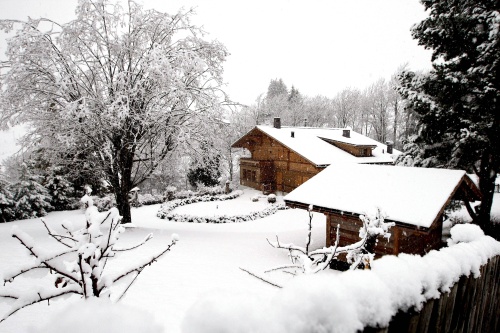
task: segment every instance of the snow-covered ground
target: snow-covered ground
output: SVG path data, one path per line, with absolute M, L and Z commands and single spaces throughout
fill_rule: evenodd
M 153 314 L 157 322 L 165 326 L 165 332 L 179 332 L 181 323 L 187 311 L 198 299 L 211 294 L 232 294 L 254 292 L 261 295 L 272 295 L 277 289 L 243 272 L 240 267 L 258 272 L 280 265 L 290 263 L 286 253 L 273 248 L 267 243 L 266 238 L 274 239 L 277 234 L 283 241 L 303 244 L 306 238 L 308 213 L 302 210 L 291 210 L 279 211 L 274 215 L 255 221 L 227 224 L 196 224 L 171 222 L 157 218 L 156 214 L 160 205 L 153 205 L 133 209 L 132 213 L 134 228 L 130 228 L 121 236 L 120 241 L 127 242 L 135 242 L 142 239 L 151 231 L 155 237 L 145 247 L 116 260 L 115 265 L 125 265 L 141 256 L 156 252 L 168 244 L 173 233 L 180 235 L 180 241 L 167 255 L 151 266 L 146 268 L 121 302 L 147 311 Z M 36 219 L 0 224 L 0 276 L 6 271 L 17 267 L 26 260 L 26 253 L 18 243 L 10 235 L 10 230 L 15 224 L 46 246 L 52 246 L 41 222 Z M 45 326 L 52 315 L 56 314 L 73 299 L 52 301 L 49 307 L 45 302 L 20 311 L 0 325 L 0 332 L 28 332 L 30 327 Z M 222 214 L 232 212 L 242 213 L 263 209 L 266 203 L 264 197 L 255 203 L 249 199 L 258 193 L 250 189 L 245 189 L 244 194 L 237 199 L 225 202 L 199 203 L 178 208 L 179 212 L 200 215 Z M 50 226 L 56 226 L 66 219 L 83 225 L 85 219 L 83 211 L 51 212 L 45 219 Z M 313 220 L 315 247 L 324 247 L 325 217 L 318 213 Z M 0 301 L 0 317 L 8 308 L 8 304 Z
M 243 272 L 240 267 L 258 273 L 270 268 L 289 263 L 287 253 L 273 248 L 267 243 L 266 238 L 274 239 L 278 234 L 281 241 L 304 245 L 306 238 L 308 214 L 305 210 L 291 210 L 279 211 L 274 215 L 250 222 L 226 224 L 201 224 L 172 222 L 156 218 L 159 204 L 132 209 L 133 227 L 128 228 L 119 240 L 124 243 L 135 243 L 152 232 L 155 238 L 144 247 L 118 258 L 107 269 L 117 269 L 164 248 L 169 242 L 173 233 L 180 235 L 180 242 L 164 257 L 145 269 L 120 303 L 151 314 L 155 322 L 163 327 L 165 332 L 180 332 L 186 316 L 193 324 L 187 328 L 199 332 L 220 332 L 251 331 L 249 316 L 257 318 L 256 331 L 266 326 L 266 321 L 275 321 L 270 316 L 289 318 L 279 308 L 284 302 L 276 302 L 276 295 L 290 306 L 296 302 L 308 309 L 312 317 L 320 315 L 335 321 L 331 314 L 336 311 L 339 315 L 349 310 L 347 302 L 345 309 L 337 304 L 335 308 L 324 307 L 323 314 L 318 309 L 318 305 L 309 304 L 311 299 L 304 296 L 312 293 L 321 299 L 333 297 L 348 297 L 345 291 L 357 281 L 365 281 L 366 293 L 361 288 L 354 300 L 378 310 L 384 301 L 388 310 L 383 312 L 359 314 L 359 318 L 376 318 L 380 321 L 391 317 L 390 299 L 383 291 L 387 288 L 375 272 L 375 278 L 362 273 L 341 275 L 333 271 L 323 271 L 320 278 L 290 284 L 293 288 L 288 290 L 275 288 Z M 10 228 L 17 226 L 35 238 L 38 243 L 48 247 L 53 246 L 39 220 L 33 219 L 0 224 L 0 277 L 26 261 L 26 253 L 10 235 Z M 0 333 L 40 332 L 40 327 L 50 327 L 50 320 L 78 299 L 74 297 L 64 300 L 52 301 L 50 307 L 44 302 L 19 311 L 0 325 Z M 178 212 L 196 215 L 212 215 L 232 212 L 241 213 L 262 209 L 266 206 L 265 197 L 254 203 L 249 199 L 258 192 L 246 188 L 243 195 L 236 199 L 224 202 L 199 203 L 178 208 Z M 56 228 L 64 219 L 83 225 L 85 220 L 83 211 L 51 212 L 45 219 L 48 224 Z M 313 248 L 323 247 L 325 236 L 325 216 L 316 213 L 313 219 Z M 417 303 L 424 299 L 417 281 L 407 286 L 409 296 L 401 297 L 402 302 L 414 296 Z M 422 279 L 424 284 L 435 278 L 433 274 L 429 275 L 427 266 L 422 266 L 418 279 Z M 393 268 L 396 260 L 388 258 L 375 266 L 387 267 L 379 275 Z M 282 284 L 291 279 L 285 275 L 273 275 L 271 279 Z M 22 288 L 31 288 L 32 279 L 22 279 L 18 285 Z M 204 313 L 214 317 L 214 328 L 205 327 L 207 319 Z M 294 317 L 298 325 L 307 323 L 309 319 L 300 315 Z M 9 306 L 6 302 L 0 302 L 0 317 L 6 312 Z M 342 285 L 329 290 L 324 286 L 336 281 Z M 355 315 L 350 323 L 351 329 L 360 323 Z M 477 258 L 471 254 L 473 264 L 467 264 L 477 269 Z M 414 262 L 411 255 L 401 259 L 405 268 L 405 261 Z M 416 274 L 412 267 L 405 279 Z M 373 283 L 379 287 L 373 294 Z M 409 287 L 416 283 L 416 292 Z M 499 200 L 495 200 L 495 207 L 499 207 Z M 449 264 L 452 257 L 446 257 Z M 316 285 L 309 288 L 311 282 Z

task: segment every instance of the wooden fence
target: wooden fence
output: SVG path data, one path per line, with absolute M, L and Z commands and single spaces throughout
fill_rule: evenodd
M 441 298 L 427 301 L 420 312 L 411 311 L 407 312 L 399 312 L 392 320 L 388 328 L 365 328 L 364 332 L 371 333 L 428 332 L 500 332 L 500 256 L 492 258 L 486 265 L 481 267 L 481 276 L 476 279 L 472 275 L 468 277 L 462 276 L 449 293 L 442 294 Z

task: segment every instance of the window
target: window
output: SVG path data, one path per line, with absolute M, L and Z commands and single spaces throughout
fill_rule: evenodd
M 248 170 L 246 169 L 242 169 L 242 179 L 246 181 L 256 182 L 256 171 Z

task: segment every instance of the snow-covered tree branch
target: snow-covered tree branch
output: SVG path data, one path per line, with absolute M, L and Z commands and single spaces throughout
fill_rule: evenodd
M 51 160 L 59 165 L 81 165 L 84 161 L 105 177 L 113 188 L 123 223 L 130 222 L 130 207 L 127 197 L 129 191 L 151 175 L 161 162 L 178 146 L 190 141 L 194 137 L 202 137 L 202 124 L 218 122 L 221 103 L 228 98 L 222 90 L 223 63 L 227 55 L 225 47 L 220 42 L 203 40 L 204 32 L 189 21 L 194 11 L 180 12 L 174 15 L 144 9 L 135 1 L 127 1 L 125 8 L 109 0 L 99 1 L 86 0 L 78 2 L 75 20 L 65 24 L 59 24 L 46 19 L 31 19 L 25 22 L 6 20 L 0 21 L 0 27 L 9 32 L 20 26 L 8 43 L 7 60 L 0 63 L 0 84 L 2 88 L 0 99 L 0 118 L 4 125 L 23 122 L 31 123 L 30 143 L 43 150 Z
M 375 216 L 361 215 L 360 218 L 363 224 L 359 231 L 360 240 L 358 242 L 344 246 L 339 246 L 340 232 L 340 226 L 337 226 L 335 243 L 331 246 L 311 251 L 310 248 L 312 231 L 312 205 L 309 208 L 309 218 L 308 231 L 305 247 L 289 243 L 281 243 L 277 235 L 275 242 L 268 241 L 271 246 L 288 251 L 292 264 L 278 267 L 268 270 L 267 272 L 275 271 L 279 270 L 283 271 L 292 269 L 301 273 L 308 274 L 313 274 L 330 267 L 332 261 L 337 259 L 339 255 L 345 254 L 347 259 L 351 264 L 351 269 L 355 269 L 359 267 L 369 268 L 374 256 L 373 253 L 375 243 L 378 237 L 390 237 L 389 229 L 394 226 L 394 222 L 385 222 L 383 215 L 379 209 Z
M 152 234 L 147 235 L 144 240 L 134 245 L 123 247 L 117 245 L 120 236 L 126 229 L 119 223 L 121 218 L 116 207 L 107 212 L 99 213 L 88 193 L 81 200 L 86 206 L 86 227 L 76 230 L 69 223 L 62 227 L 64 233 L 60 234 L 53 230 L 42 220 L 48 235 L 61 246 L 53 251 L 47 251 L 44 247 L 37 245 L 33 238 L 21 230 L 17 226 L 13 228 L 12 235 L 28 252 L 31 259 L 24 265 L 3 275 L 4 287 L 0 289 L 0 300 L 13 301 L 11 309 L 0 319 L 0 323 L 13 314 L 30 305 L 72 294 L 77 294 L 84 298 L 95 297 L 112 297 L 117 300 L 122 298 L 143 270 L 171 250 L 180 238 L 173 233 L 171 242 L 159 253 L 144 258 L 140 261 L 121 271 L 110 274 L 104 273 L 107 261 L 114 258 L 119 254 L 139 248 L 152 239 Z M 53 277 L 49 285 L 20 292 L 8 287 L 8 283 L 14 283 L 17 278 L 33 271 L 40 271 Z M 125 284 L 124 290 L 118 296 L 111 295 L 110 287 L 135 273 L 135 278 Z

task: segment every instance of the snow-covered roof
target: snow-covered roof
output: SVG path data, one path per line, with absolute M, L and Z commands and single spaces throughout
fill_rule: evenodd
M 441 169 L 406 167 L 377 165 L 347 164 L 339 163 L 330 166 L 285 196 L 285 201 L 294 202 L 345 212 L 357 214 L 373 214 L 379 208 L 389 220 L 429 228 L 433 222 L 466 176 L 465 171 Z
M 270 136 L 316 165 L 318 166 L 327 165 L 338 162 L 363 163 L 393 163 L 395 157 L 401 153 L 394 149 L 392 154 L 387 154 L 387 146 L 350 129 L 350 138 L 343 137 L 343 132 L 346 128 L 325 128 L 303 127 L 286 127 L 276 128 L 268 126 L 257 126 L 256 128 Z M 323 140 L 322 138 L 346 143 L 357 146 L 377 146 L 372 151 L 372 157 L 357 157 Z M 290 136 L 292 131 L 294 132 L 294 137 Z

